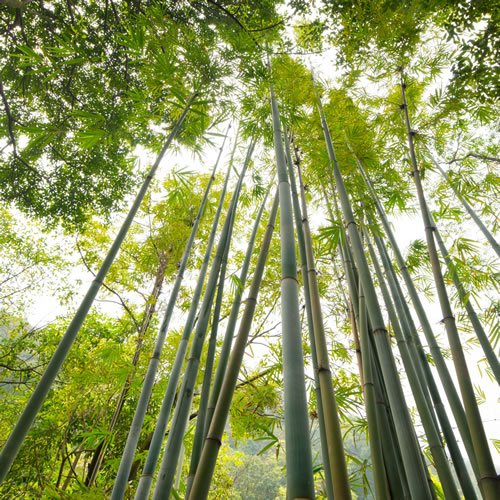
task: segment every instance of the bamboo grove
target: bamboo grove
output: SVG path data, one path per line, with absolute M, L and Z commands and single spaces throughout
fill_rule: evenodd
M 498 94 L 488 62 L 498 45 L 498 12 L 481 5 L 410 2 L 404 6 L 325 1 L 318 7 L 307 2 L 124 2 L 122 6 L 110 1 L 85 4 L 58 1 L 29 7 L 30 2 L 0 2 L 6 42 L 0 70 L 2 199 L 7 203 L 0 231 L 2 287 L 0 360 L 3 371 L 0 476 L 2 498 L 204 499 L 208 498 L 373 499 L 500 499 L 498 442 L 488 426 L 500 385 L 498 272 L 499 151 L 497 115 Z M 231 491 L 239 473 L 238 441 L 258 447 L 251 457 L 274 467 L 282 487 L 269 493 Z M 46 282 L 69 313 L 37 331 L 29 325 L 29 292 L 43 294 Z M 43 267 L 65 284 L 44 279 L 39 291 L 34 271 Z M 85 293 L 77 290 L 76 267 L 92 278 Z M 365 459 L 356 456 L 356 434 L 368 444 Z M 468 46 L 455 33 L 485 38 Z M 195 169 L 175 168 L 180 157 Z M 114 317 L 105 307 L 111 298 L 116 303 Z M 79 263 L 68 260 L 69 247 Z M 152 292 L 139 291 L 152 282 Z

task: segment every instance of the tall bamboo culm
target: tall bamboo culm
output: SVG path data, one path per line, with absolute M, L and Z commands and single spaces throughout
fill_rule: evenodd
M 437 293 L 443 316 L 443 321 L 446 330 L 458 381 L 464 404 L 465 411 L 471 435 L 480 475 L 480 482 L 484 496 L 488 500 L 498 499 L 500 495 L 500 481 L 496 473 L 473 388 L 463 350 L 444 282 L 433 234 L 433 229 L 426 203 L 417 163 L 413 140 L 413 132 L 411 128 L 406 98 L 404 77 L 401 70 L 401 81 L 402 107 L 404 114 L 404 119 L 407 130 L 408 144 L 412 168 L 412 174 L 416 188 L 426 236 L 427 245 Z
M 252 140 L 249 148 L 249 152 L 231 200 L 209 276 L 207 282 L 204 295 L 185 370 L 164 452 L 153 495 L 153 500 L 168 499 L 170 495 L 183 438 L 194 394 L 194 389 L 203 347 L 221 264 L 224 255 L 229 249 L 239 195 L 255 142 Z
M 225 427 L 243 358 L 257 303 L 258 294 L 272 237 L 279 203 L 279 190 L 277 190 L 274 199 L 267 226 L 260 248 L 255 270 L 238 331 L 227 367 L 219 396 L 194 479 L 190 493 L 189 500 L 204 500 L 208 497 L 211 481 L 216 464 L 218 452 L 220 448 Z
M 303 228 L 302 223 L 302 213 L 299 200 L 294 172 L 293 164 L 287 130 L 284 125 L 285 151 L 292 196 L 293 208 L 298 247 L 301 266 L 301 271 L 304 290 L 304 298 L 308 328 L 309 339 L 311 346 L 311 353 L 314 375 L 314 386 L 317 404 L 318 422 L 325 480 L 326 491 L 328 500 L 333 500 L 334 495 L 332 482 L 331 469 L 326 433 L 325 419 L 322 402 L 316 348 L 312 315 L 312 311 L 309 288 L 309 282 L 307 278 L 307 261 Z
M 121 227 L 102 264 L 58 346 L 36 387 L 17 423 L 6 442 L 0 454 L 0 484 L 4 480 L 14 460 L 54 381 L 75 339 L 116 256 L 154 176 L 163 158 L 171 143 L 176 136 L 198 93 L 194 92 L 190 97 L 182 113 L 175 123 L 163 147 L 145 179 Z
M 322 404 L 323 408 L 329 457 L 334 494 L 338 498 L 350 499 L 351 495 L 341 430 L 330 367 L 328 351 L 323 321 L 318 283 L 313 252 L 311 232 L 309 225 L 305 193 L 300 166 L 300 160 L 296 148 L 295 153 L 302 206 L 302 224 L 305 243 L 307 270 L 307 275 L 302 278 L 308 280 L 312 314 L 313 326 Z
M 434 230 L 434 234 L 442 256 L 444 259 L 452 278 L 460 299 L 466 310 L 469 320 L 472 325 L 481 346 L 495 378 L 498 384 L 500 384 L 500 362 L 498 356 L 494 351 L 486 333 L 473 306 L 472 302 L 459 278 L 455 268 L 450 258 L 449 252 L 443 240 L 435 222 L 431 215 L 430 215 Z
M 416 369 L 405 338 L 400 321 L 392 301 L 375 253 L 371 243 L 367 239 L 370 254 L 372 261 L 382 293 L 393 329 L 403 363 L 415 401 L 434 461 L 435 466 L 446 498 L 459 500 L 459 495 L 448 462 L 436 423 L 421 385 L 421 380 Z
M 427 482 L 424 468 L 421 460 L 419 447 L 414 434 L 411 419 L 407 408 L 394 359 L 391 351 L 387 332 L 381 312 L 375 289 L 352 210 L 342 177 L 336 159 L 329 131 L 319 97 L 317 97 L 317 102 L 331 166 L 333 170 L 336 186 L 352 247 L 366 299 L 367 308 L 374 338 L 391 406 L 409 488 L 413 499 L 426 499 L 431 498 L 431 492 L 426 486 Z
M 430 157 L 433 164 L 438 170 L 443 177 L 449 184 L 451 188 L 464 207 L 483 234 L 497 255 L 500 258 L 500 245 L 491 233 L 486 227 L 480 218 L 475 211 L 467 201 L 458 192 L 449 181 L 447 173 L 445 172 L 434 157 L 429 150 L 429 148 L 425 146 L 425 147 L 428 152 Z
M 203 260 L 198 276 L 197 283 L 191 301 L 183 332 L 169 376 L 167 387 L 157 419 L 150 446 L 135 495 L 135 499 L 147 498 L 165 434 L 185 358 L 190 337 L 192 332 L 201 295 L 210 260 L 213 246 L 221 215 L 231 171 L 233 158 L 237 143 L 236 137 L 219 202 L 214 218 Z
M 282 343 L 283 359 L 286 457 L 287 471 L 287 498 L 292 499 L 314 499 L 314 488 L 308 414 L 299 309 L 297 269 L 291 195 L 282 140 L 279 110 L 272 84 L 270 89 L 273 126 L 273 134 L 280 194 L 281 284 Z
M 220 288 L 217 293 L 217 299 L 212 322 L 212 335 L 214 339 L 211 338 L 207 355 L 207 360 L 200 399 L 195 434 L 191 456 L 191 461 L 187 485 L 186 498 L 189 498 L 189 494 L 196 471 L 209 424 L 207 411 L 208 401 L 208 397 L 212 398 L 213 390 L 210 394 L 210 384 L 215 351 L 215 342 L 221 304 L 222 304 L 222 293 Z M 231 316 L 237 318 L 241 303 L 241 299 L 247 276 L 254 247 L 256 236 L 265 207 L 268 198 L 269 190 L 267 190 L 260 207 L 254 222 L 254 226 L 250 236 L 245 257 L 240 274 L 240 282 L 234 298 L 224 340 L 229 339 L 225 342 L 228 346 L 226 350 L 230 351 L 233 339 L 234 329 L 236 322 L 235 320 L 232 327 L 233 328 L 229 329 Z M 215 400 L 217 400 L 220 390 L 219 388 Z M 227 368 L 227 361 L 222 361 L 224 362 Z M 226 335 L 229 330 L 230 335 Z M 220 357 L 218 362 L 221 363 Z M 213 346 L 212 350 L 209 349 Z
M 477 478 L 479 479 L 479 472 L 469 429 L 461 401 L 452 379 L 440 348 L 437 342 L 424 308 L 409 272 L 386 215 L 375 193 L 376 192 L 370 179 L 358 159 L 357 164 L 372 194 L 378 214 L 395 255 L 398 267 L 404 281 L 431 352 L 439 376 L 471 464 Z M 438 413 L 443 431 L 449 433 L 446 437 L 448 446 L 454 447 L 455 438 L 450 439 L 453 433 L 431 372 L 426 355 L 424 351 L 403 292 L 399 284 L 395 271 L 392 272 L 398 292 L 394 297 L 395 302 L 399 300 L 410 328 L 411 336 L 416 347 L 436 409 Z M 451 455 L 458 458 L 458 462 L 454 460 L 455 466 L 461 468 L 459 454 Z M 377 245 L 378 238 L 374 237 Z M 378 249 L 381 253 L 386 250 Z
M 133 461 L 150 398 L 168 328 L 170 322 L 194 241 L 206 204 L 211 187 L 214 179 L 229 130 L 229 126 L 221 146 L 209 181 L 187 242 L 180 262 L 176 279 L 170 293 L 169 299 L 157 337 L 154 349 L 150 360 L 134 415 L 120 463 L 111 497 L 114 500 L 123 498 Z

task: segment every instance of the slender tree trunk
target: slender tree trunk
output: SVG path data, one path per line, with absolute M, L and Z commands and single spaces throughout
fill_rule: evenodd
M 11 466 L 56 377 L 89 311 L 100 288 L 115 258 L 162 159 L 179 130 L 190 108 L 198 93 L 193 93 L 189 99 L 181 115 L 174 125 L 163 147 L 142 185 L 124 221 L 99 270 L 91 284 L 74 317 L 67 329 L 18 421 L 6 442 L 0 454 L 0 483 L 2 482 Z
M 281 273 L 282 339 L 284 390 L 285 430 L 287 474 L 287 494 L 290 499 L 314 499 L 314 486 L 307 403 L 299 309 L 297 270 L 290 185 L 288 178 L 282 140 L 279 111 L 273 88 L 271 87 L 271 101 L 273 124 L 273 134 L 280 192 Z
M 219 396 L 207 436 L 204 445 L 190 494 L 189 500 L 205 500 L 208 496 L 211 482 L 226 423 L 249 335 L 257 302 L 258 294 L 271 241 L 278 209 L 279 198 L 277 189 L 268 223 L 261 245 L 253 277 L 248 296 L 245 302 L 245 307 L 224 378 Z
M 441 439 L 432 413 L 420 382 L 420 376 L 415 367 L 402 331 L 400 323 L 386 285 L 384 277 L 377 261 L 377 257 L 370 242 L 368 242 L 369 250 L 372 261 L 382 293 L 393 329 L 404 366 L 421 420 L 435 464 L 436 470 L 440 479 L 446 499 L 459 499 L 459 495 L 446 457 Z
M 500 362 L 490 343 L 487 335 L 478 317 L 470 299 L 461 282 L 454 266 L 449 256 L 450 255 L 442 239 L 434 220 L 431 215 L 431 221 L 434 227 L 434 234 L 442 255 L 451 275 L 460 299 L 466 310 L 468 316 L 471 323 L 495 378 L 498 384 L 500 384 Z
M 163 282 L 167 267 L 168 261 L 163 253 L 160 256 L 160 262 L 156 273 L 154 286 L 147 302 L 140 326 L 135 349 L 132 361 L 132 370 L 129 374 L 122 388 L 107 430 L 110 435 L 100 443 L 94 452 L 92 459 L 89 465 L 87 476 L 85 482 L 86 486 L 90 488 L 94 483 L 101 466 L 113 432 L 121 414 L 133 379 L 135 375 L 136 369 L 141 353 L 145 335 L 151 319 L 154 314 L 157 301 L 162 289 Z
M 212 335 L 209 343 L 209 347 L 199 406 L 195 435 L 191 457 L 191 461 L 186 491 L 186 498 L 189 498 L 189 494 L 196 471 L 204 442 L 209 425 L 207 410 L 209 393 L 211 400 L 213 395 L 213 388 L 210 395 L 210 386 L 215 350 L 220 309 L 222 302 L 222 293 L 218 291 L 212 323 Z M 245 258 L 240 275 L 240 282 L 233 301 L 233 305 L 231 309 L 230 318 L 235 317 L 232 327 L 229 319 L 228 325 L 224 339 L 226 342 L 226 349 L 229 357 L 231 347 L 233 339 L 235 325 L 241 303 L 241 298 L 245 284 L 251 259 L 253 252 L 255 240 L 267 199 L 269 191 L 268 189 L 262 202 L 254 223 L 254 226 L 247 247 Z M 217 394 L 213 399 L 217 400 L 220 390 L 218 389 Z M 227 361 L 222 361 L 227 367 Z M 221 363 L 221 359 L 219 358 L 219 367 Z M 225 369 L 220 372 L 226 373 Z
M 464 354 L 447 294 L 435 244 L 432 225 L 426 203 L 417 163 L 413 142 L 413 133 L 411 129 L 405 93 L 405 84 L 401 73 L 401 87 L 403 102 L 402 107 L 407 131 L 409 148 L 412 167 L 412 175 L 415 183 L 425 230 L 427 245 L 437 292 L 443 316 L 443 321 L 447 334 L 458 381 L 464 404 L 465 412 L 472 438 L 473 445 L 479 468 L 482 490 L 487 500 L 500 498 L 500 481 L 497 476 L 475 396 Z
M 151 395 L 164 343 L 184 274 L 197 231 L 202 217 L 215 176 L 229 129 L 228 127 L 209 181 L 182 256 L 177 276 L 173 286 L 165 312 L 157 337 L 154 349 L 148 367 L 127 439 L 111 496 L 112 500 L 121 500 L 125 494 L 127 482 L 133 462 L 134 456 Z M 212 229 L 207 248 L 208 255 L 210 254 L 216 229 Z M 223 202 L 229 172 L 228 170 L 219 207 Z

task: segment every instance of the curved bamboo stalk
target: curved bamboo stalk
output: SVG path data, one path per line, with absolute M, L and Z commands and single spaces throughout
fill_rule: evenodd
M 500 495 L 500 481 L 497 475 L 490 451 L 469 373 L 463 350 L 458 333 L 443 278 L 434 238 L 432 225 L 426 203 L 417 163 L 413 142 L 413 133 L 411 129 L 406 99 L 404 77 L 401 71 L 401 91 L 403 103 L 404 119 L 407 131 L 408 143 L 412 168 L 412 174 L 416 188 L 426 236 L 427 245 L 437 293 L 443 316 L 443 321 L 446 330 L 459 385 L 463 400 L 466 417 L 468 422 L 480 474 L 480 482 L 485 499 L 498 499 Z
M 282 336 L 284 390 L 285 428 L 287 475 L 287 496 L 292 499 L 313 499 L 315 495 L 313 477 L 308 415 L 299 309 L 297 269 L 291 195 L 283 147 L 279 112 L 274 90 L 271 84 L 270 90 L 273 126 L 273 134 L 280 192 L 280 216 L 281 264 Z
M 189 500 L 205 500 L 208 496 L 211 481 L 223 435 L 226 422 L 242 362 L 257 302 L 258 294 L 270 245 L 274 228 L 279 202 L 279 191 L 277 189 L 266 230 L 261 244 L 253 278 L 232 352 L 228 364 L 209 430 L 207 435 L 191 490 Z
M 336 159 L 330 135 L 319 97 L 317 101 L 327 148 L 343 213 L 347 224 L 347 230 L 353 246 L 353 251 L 366 299 L 367 308 L 373 331 L 373 335 L 380 360 L 384 378 L 387 388 L 397 434 L 400 443 L 403 461 L 410 491 L 415 499 L 431 498 L 431 491 L 425 487 L 426 479 L 425 471 L 420 456 L 419 448 L 413 430 L 411 421 L 404 398 L 395 363 L 372 279 L 361 241 L 345 187 Z
M 6 442 L 0 454 L 0 483 L 2 483 L 9 470 L 54 381 L 81 327 L 108 272 L 116 256 L 163 157 L 177 134 L 198 93 L 194 92 L 190 97 L 182 113 L 174 125 L 164 145 L 144 181 L 126 217 L 98 272 L 88 289 L 79 307 L 30 398 L 17 423 Z
M 111 500 L 121 500 L 125 494 L 127 483 L 144 420 L 146 414 L 164 343 L 184 274 L 197 231 L 205 208 L 208 197 L 218 166 L 229 130 L 229 125 L 219 151 L 218 156 L 200 206 L 192 227 L 191 233 L 185 247 L 178 270 L 177 276 L 171 291 L 169 299 L 157 337 L 154 349 L 150 360 L 132 422 L 130 428 L 111 495 Z
M 205 292 L 191 346 L 173 418 L 153 495 L 153 500 L 168 499 L 170 495 L 186 425 L 193 398 L 197 374 L 213 301 L 221 264 L 224 254 L 229 250 L 239 194 L 255 143 L 252 139 L 245 163 L 231 201 L 207 282 Z
M 486 227 L 480 218 L 475 211 L 471 206 L 458 192 L 449 181 L 447 173 L 443 170 L 439 164 L 429 150 L 429 149 L 424 143 L 424 146 L 428 153 L 434 166 L 435 166 L 443 177 L 449 184 L 451 188 L 464 207 L 476 224 L 492 247 L 496 253 L 500 258 L 500 245 L 491 233 Z
M 317 355 L 318 371 L 325 422 L 327 441 L 334 495 L 338 497 L 347 499 L 351 498 L 350 487 L 345 459 L 342 435 L 329 363 L 328 351 L 322 315 L 320 297 L 312 245 L 312 239 L 309 225 L 305 194 L 298 155 L 296 150 L 296 161 L 302 206 L 302 224 L 304 235 L 307 266 L 307 276 L 310 293 L 315 344 Z M 377 461 L 374 465 L 377 479 L 383 478 L 383 483 L 385 486 L 385 478 L 382 463 Z M 375 480 L 382 499 L 387 491 L 383 486 L 381 481 Z

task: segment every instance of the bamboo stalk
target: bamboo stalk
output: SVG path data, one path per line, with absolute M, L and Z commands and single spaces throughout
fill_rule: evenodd
M 284 401 L 287 475 L 287 496 L 291 499 L 313 499 L 315 495 L 312 467 L 312 460 L 309 433 L 309 424 L 305 380 L 299 308 L 297 271 L 291 195 L 282 140 L 279 111 L 272 84 L 270 88 L 273 126 L 273 134 L 280 193 L 281 278 L 282 347 L 283 353 Z
M 312 239 L 309 225 L 305 193 L 297 150 L 295 149 L 296 161 L 302 206 L 302 222 L 305 244 L 307 267 L 307 276 L 310 294 L 315 344 L 317 355 L 318 371 L 325 422 L 326 434 L 329 454 L 334 495 L 338 497 L 347 499 L 351 498 L 350 487 L 345 459 L 342 435 L 329 363 L 328 351 L 322 315 L 320 297 L 312 245 Z M 383 483 L 385 486 L 385 478 L 381 462 L 377 462 L 375 466 L 377 479 L 383 478 Z M 380 491 L 381 499 L 386 491 L 383 487 Z M 376 481 L 378 488 L 382 485 L 382 481 Z
M 500 257 L 500 245 L 491 233 L 486 227 L 480 218 L 475 211 L 471 206 L 458 192 L 449 181 L 447 173 L 444 171 L 431 153 L 425 143 L 424 146 L 428 152 L 430 157 L 433 164 L 438 170 L 443 177 L 449 184 L 451 188 L 466 210 L 474 221 L 498 256 Z
M 377 257 L 370 242 L 368 240 L 368 246 L 371 258 L 383 296 L 404 366 L 421 420 L 435 464 L 436 470 L 440 479 L 446 499 L 459 499 L 459 495 L 453 478 L 435 422 L 420 382 L 420 375 L 415 367 L 402 331 L 398 316 L 386 285 L 385 280 L 379 265 Z
M 445 245 L 434 220 L 430 214 L 432 224 L 434 227 L 434 235 L 446 264 L 452 276 L 453 281 L 458 293 L 460 299 L 466 310 L 468 316 L 471 323 L 495 378 L 498 384 L 500 384 L 500 362 L 489 341 L 488 337 L 466 292 L 451 261 L 449 252 Z
M 207 364 L 205 371 L 198 412 L 195 434 L 191 456 L 191 460 L 186 492 L 186 498 L 189 498 L 189 494 L 196 471 L 209 424 L 207 410 L 209 393 L 212 400 L 214 388 L 210 394 L 210 386 L 213 363 L 215 351 L 217 327 L 219 320 L 220 309 L 222 302 L 222 291 L 218 290 L 218 293 L 213 318 L 212 336 L 209 345 L 209 351 L 207 354 Z M 253 253 L 255 240 L 267 199 L 269 191 L 268 190 L 262 201 L 261 206 L 255 219 L 254 226 L 247 247 L 245 258 L 240 275 L 240 285 L 236 292 L 231 311 L 230 318 L 234 311 L 234 317 L 237 318 L 241 302 L 241 297 L 245 284 L 251 259 Z M 233 326 L 230 330 L 230 319 L 228 322 L 228 326 L 226 330 L 227 345 L 226 349 L 229 351 L 232 344 L 233 337 L 236 320 L 234 320 Z M 227 258 L 223 264 L 227 265 Z M 215 400 L 219 397 L 217 393 Z M 222 362 L 219 357 L 219 364 Z
M 178 458 L 193 397 L 197 374 L 215 292 L 216 285 L 224 253 L 231 243 L 231 237 L 237 206 L 238 199 L 242 184 L 254 145 L 254 141 L 252 140 L 247 157 L 236 188 L 233 194 L 230 205 L 222 231 L 207 283 L 187 362 L 173 418 L 153 495 L 153 500 L 168 499 L 173 485 Z
M 147 498 L 152 481 L 154 471 L 157 463 L 172 407 L 188 345 L 195 321 L 197 310 L 209 264 L 211 254 L 224 202 L 232 166 L 232 161 L 237 142 L 236 138 L 234 147 L 216 212 L 201 267 L 199 271 L 198 278 L 181 339 L 178 346 L 175 358 L 170 374 L 167 387 L 158 416 L 151 443 L 135 495 L 135 499 Z
M 295 177 L 293 168 L 293 164 L 286 127 L 284 127 L 285 151 L 292 196 L 293 209 L 302 276 L 309 338 L 311 346 L 311 354 L 313 366 L 314 378 L 314 385 L 316 397 L 318 414 L 318 420 L 324 472 L 325 472 L 325 482 L 328 500 L 333 500 L 334 494 L 332 480 L 331 467 L 327 441 L 325 419 L 321 394 L 316 346 L 310 294 L 310 289 L 307 268 L 307 259 L 302 221 L 302 212 L 300 206 Z
M 0 454 L 0 485 L 7 474 L 51 387 L 76 337 L 113 262 L 128 231 L 162 159 L 179 130 L 185 118 L 198 94 L 196 91 L 190 97 L 182 113 L 174 125 L 164 145 L 144 181 L 123 223 L 100 268 L 88 289 L 79 307 L 31 396 L 16 425 L 7 440 Z
M 180 263 L 177 276 L 173 286 L 160 328 L 158 332 L 154 349 L 150 360 L 132 422 L 129 431 L 111 496 L 111 500 L 121 500 L 125 494 L 127 483 L 144 420 L 147 410 L 163 347 L 170 322 L 194 241 L 206 204 L 208 197 L 229 131 L 229 125 L 219 151 L 218 156 L 196 217 Z
M 342 177 L 336 159 L 330 135 L 319 97 L 317 101 L 327 148 L 343 213 L 347 224 L 347 230 L 353 246 L 353 251 L 365 295 L 369 317 L 372 324 L 374 338 L 378 354 L 380 358 L 382 371 L 387 388 L 397 434 L 400 443 L 403 461 L 411 494 L 415 499 L 431 497 L 430 490 L 424 486 L 426 482 L 425 472 L 420 457 L 419 448 L 414 435 L 411 421 L 404 398 L 395 363 L 390 347 L 388 337 L 375 290 L 356 224 Z
M 476 458 L 472 444 L 472 440 L 462 404 L 441 351 L 435 337 L 424 308 L 397 243 L 384 210 L 375 194 L 375 189 L 358 159 L 357 164 L 367 184 L 371 189 L 376 208 L 385 231 L 395 255 L 398 266 L 403 278 L 429 347 L 442 384 L 469 458 L 472 467 L 478 480 L 479 474 Z M 430 368 L 405 298 L 394 270 L 392 272 L 398 292 L 395 296 L 399 295 L 399 300 L 404 311 L 406 320 L 410 327 L 411 337 L 418 351 L 435 406 L 438 413 L 443 432 L 450 432 L 446 438 L 449 447 L 454 446 L 452 443 L 455 439 L 450 425 L 439 395 L 439 391 L 435 385 Z M 464 474 L 460 463 L 459 452 L 454 459 L 455 466 L 462 469 L 458 477 L 468 477 L 468 472 Z M 464 491 L 470 489 L 466 486 Z M 374 241 L 378 241 L 376 236 Z
M 193 482 L 189 498 L 191 500 L 205 500 L 208 496 L 211 481 L 215 467 L 219 449 L 222 443 L 222 438 L 243 358 L 257 302 L 258 294 L 270 245 L 274 228 L 279 202 L 279 191 L 277 189 L 266 230 L 261 244 L 253 278 L 232 352 L 228 364 L 217 403 Z
M 403 102 L 402 106 L 407 133 L 412 169 L 412 174 L 416 188 L 425 230 L 427 245 L 437 293 L 443 316 L 443 321 L 446 330 L 459 385 L 463 400 L 466 417 L 468 422 L 480 474 L 480 481 L 483 493 L 487 500 L 500 498 L 500 481 L 497 475 L 482 422 L 465 358 L 446 290 L 434 239 L 433 229 L 426 203 L 417 163 L 413 142 L 413 135 L 410 124 L 403 74 L 401 71 L 401 90 Z

